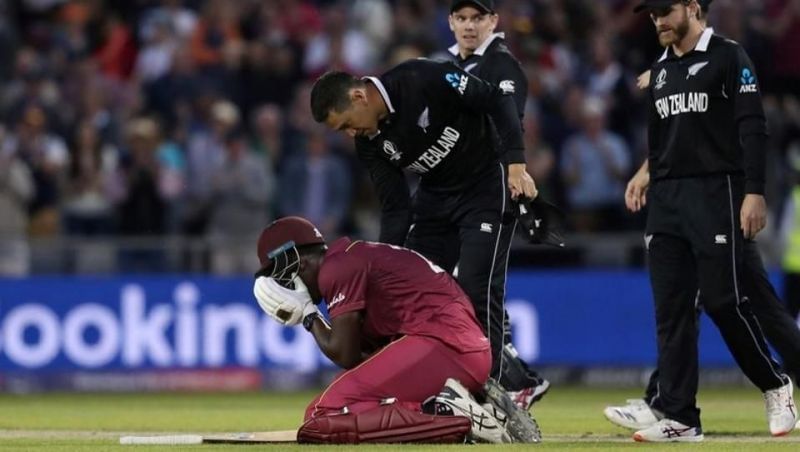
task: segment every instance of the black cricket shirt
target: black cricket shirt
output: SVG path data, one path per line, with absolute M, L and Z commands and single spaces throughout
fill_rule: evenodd
M 378 77 L 365 77 L 366 83 L 372 83 L 378 90 L 390 114 L 380 122 L 378 134 L 371 137 L 356 137 L 356 154 L 368 169 L 382 206 L 380 242 L 402 245 L 410 225 L 410 195 L 403 169 L 420 175 L 420 189 L 456 193 L 469 186 L 482 183 L 481 176 L 489 167 L 501 161 L 505 163 L 524 163 L 522 132 L 513 99 L 499 88 L 467 73 L 452 62 L 441 62 L 424 59 L 416 59 L 401 64 Z M 491 123 L 495 124 L 502 145 L 497 146 L 492 137 Z
M 676 56 L 670 46 L 651 68 L 651 81 L 649 89 L 651 103 L 648 126 L 649 146 L 649 166 L 652 180 L 722 174 L 744 174 L 746 193 L 763 194 L 765 175 L 766 125 L 758 81 L 752 62 L 739 44 L 714 34 L 712 28 L 706 28 L 694 49 L 680 57 Z

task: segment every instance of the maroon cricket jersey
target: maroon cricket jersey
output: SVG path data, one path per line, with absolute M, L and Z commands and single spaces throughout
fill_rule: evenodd
M 457 350 L 464 353 L 488 349 L 489 343 L 478 323 L 469 299 L 452 277 L 419 254 L 401 247 L 374 242 L 352 241 L 348 238 L 340 238 L 332 244 L 326 254 L 318 278 L 321 294 L 326 300 L 330 317 L 334 318 L 344 313 L 360 310 L 364 311 L 363 334 L 372 341 L 380 342 L 403 335 L 418 335 L 436 338 Z

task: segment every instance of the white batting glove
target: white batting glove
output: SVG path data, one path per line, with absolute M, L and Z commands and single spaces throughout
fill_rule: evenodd
M 307 287 L 299 276 L 295 276 L 293 282 L 294 282 L 295 290 L 301 293 L 305 293 L 308 297 L 308 302 L 304 305 L 301 321 L 308 315 L 312 313 L 316 313 L 319 314 L 319 310 L 317 306 L 313 301 L 310 296 L 309 291 Z
M 264 312 L 281 324 L 288 326 L 293 326 L 302 322 L 307 305 L 313 303 L 306 287 L 302 283 L 293 290 L 282 286 L 276 282 L 273 278 L 261 276 L 256 279 L 254 286 L 254 295 L 258 303 Z M 301 279 L 297 276 L 295 282 Z

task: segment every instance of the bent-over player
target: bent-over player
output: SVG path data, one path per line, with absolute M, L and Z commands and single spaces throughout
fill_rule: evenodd
M 308 407 L 298 434 L 298 442 L 313 443 L 411 442 L 462 442 L 467 438 L 484 442 L 537 442 L 539 433 L 535 422 L 501 391 L 488 387 L 486 395 L 490 404 L 483 408 L 469 393 L 483 393 L 492 361 L 488 341 L 481 330 L 467 296 L 448 274 L 417 253 L 395 246 L 340 238 L 327 247 L 320 232 L 310 222 L 298 217 L 285 217 L 270 224 L 259 237 L 258 252 L 261 264 L 254 287 L 255 296 L 263 311 L 284 325 L 301 324 L 312 334 L 323 353 L 336 364 L 346 369 Z M 317 305 L 323 299 L 327 302 L 330 324 L 318 313 Z
M 452 63 L 418 59 L 402 63 L 378 77 L 357 78 L 344 72 L 328 72 L 316 81 L 311 94 L 311 109 L 316 121 L 354 137 L 358 156 L 368 169 L 381 203 L 381 242 L 405 246 L 420 253 L 447 271 L 452 272 L 455 263 L 450 242 L 454 235 L 458 237 L 458 282 L 473 304 L 477 318 L 489 340 L 492 354 L 492 375 L 497 375 L 503 357 L 505 269 L 511 235 L 504 232 L 513 224 L 512 199 L 536 198 L 535 183 L 526 171 L 521 126 L 513 98 L 499 88 L 471 75 Z M 411 197 L 403 168 L 420 176 L 417 191 Z M 494 142 L 495 128 L 500 138 L 501 146 Z

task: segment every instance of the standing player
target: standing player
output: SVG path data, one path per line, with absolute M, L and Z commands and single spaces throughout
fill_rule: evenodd
M 358 156 L 366 166 L 376 187 L 382 207 L 380 242 L 408 246 L 451 273 L 455 263 L 449 239 L 458 236 L 458 281 L 473 303 L 477 317 L 489 339 L 492 352 L 492 375 L 497 375 L 501 362 L 504 333 L 503 300 L 507 254 L 511 237 L 503 231 L 512 226 L 511 200 L 522 197 L 532 199 L 537 195 L 534 182 L 526 171 L 520 122 L 513 98 L 496 87 L 473 76 L 451 63 L 419 59 L 400 64 L 381 76 L 359 79 L 342 72 L 329 72 L 316 81 L 311 94 L 311 107 L 315 120 L 355 138 Z M 412 200 L 403 172 L 404 168 L 421 176 L 419 186 Z M 495 129 L 501 139 L 499 144 L 494 141 Z
M 494 0 L 452 0 L 448 21 L 457 43 L 448 49 L 454 56 L 458 65 L 466 71 L 496 86 L 513 97 L 519 119 L 523 118 L 527 96 L 527 79 L 519 63 L 505 44 L 503 33 L 494 33 L 500 18 L 494 9 Z M 535 372 L 520 358 L 511 340 L 511 333 L 508 314 L 504 312 L 491 312 L 492 316 L 503 317 L 505 326 L 499 380 L 519 407 L 527 410 L 548 391 L 550 383 Z M 515 223 L 503 228 L 502 233 L 508 237 L 501 238 L 501 242 L 509 246 L 516 227 Z M 505 299 L 505 285 L 492 287 L 502 291 L 491 295 L 500 300 Z M 507 272 L 507 259 L 499 263 L 498 271 Z M 504 306 L 500 303 L 492 303 L 489 309 L 499 309 Z M 458 237 L 454 237 L 451 246 L 458 247 Z M 457 248 L 453 254 L 459 254 Z
M 448 274 L 417 253 L 395 246 L 340 238 L 328 249 L 320 232 L 310 222 L 298 217 L 285 217 L 270 224 L 259 237 L 257 250 L 261 265 L 254 287 L 255 298 L 266 313 L 284 325 L 302 324 L 313 336 L 323 353 L 335 363 L 346 369 L 308 407 L 298 435 L 298 442 L 313 443 L 409 442 L 463 442 L 468 433 L 474 439 L 486 442 L 537 442 L 538 429 L 529 417 L 515 418 L 515 413 L 503 411 L 509 430 L 469 395 L 481 392 L 488 377 L 491 361 L 488 340 L 482 332 L 467 296 Z M 320 316 L 316 305 L 325 298 L 331 325 Z M 506 397 L 501 409 L 516 409 L 515 405 Z M 515 424 L 519 418 L 528 421 L 524 427 Z
M 750 380 L 764 392 L 771 434 L 784 435 L 793 429 L 796 419 L 791 380 L 778 372 L 747 298 L 741 290 L 744 239 L 751 239 L 765 226 L 766 208 L 763 196 L 766 125 L 752 63 L 739 45 L 703 29 L 698 19 L 700 7 L 695 0 L 646 0 L 635 9 L 649 11 L 665 53 L 652 67 L 650 93 L 652 105 L 649 121 L 648 202 L 647 242 L 651 283 L 655 301 L 658 338 L 659 399 L 665 418 L 633 435 L 636 441 L 701 441 L 703 436 L 695 400 L 697 385 L 697 335 L 695 301 L 698 290 L 702 293 L 704 308 L 719 329 L 735 359 Z
M 745 240 L 744 246 L 742 286 L 744 294 L 749 297 L 753 313 L 763 329 L 766 337 L 781 357 L 785 368 L 793 373 L 796 381 L 800 371 L 800 330 L 778 297 L 766 274 L 755 240 Z M 658 369 L 651 374 L 644 397 L 640 399 L 630 399 L 627 405 L 605 407 L 604 414 L 608 420 L 620 426 L 637 430 L 646 428 L 656 423 L 662 415 L 658 395 Z M 638 212 L 646 203 L 646 193 L 649 182 L 648 164 L 646 161 L 629 183 L 626 192 L 626 206 L 633 212 Z M 708 8 L 712 0 L 700 0 L 700 23 L 705 29 Z M 639 87 L 644 89 L 649 87 L 650 70 L 639 76 Z M 701 312 L 702 296 L 698 300 L 697 315 Z M 712 34 L 714 29 L 708 28 Z

